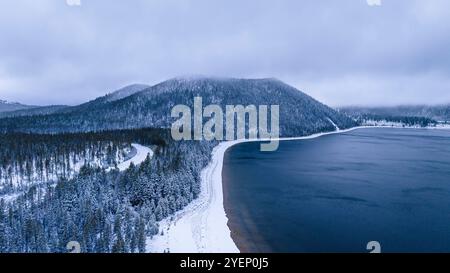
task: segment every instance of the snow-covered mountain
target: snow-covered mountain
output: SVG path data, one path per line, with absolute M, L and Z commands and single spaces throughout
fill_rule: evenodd
M 300 136 L 318 132 L 335 130 L 333 122 L 342 129 L 357 125 L 354 121 L 346 116 L 319 102 L 302 92 L 276 79 L 243 79 L 198 77 L 200 78 L 178 78 L 169 80 L 137 92 L 132 95 L 117 100 L 113 98 L 120 98 L 125 92 L 121 91 L 118 95 L 114 96 L 109 95 L 70 109 L 66 109 L 61 113 L 44 116 L 22 117 L 0 120 L 0 131 L 62 132 L 78 132 L 114 129 L 153 127 L 164 128 L 169 128 L 174 120 L 169 116 L 174 105 L 182 104 L 193 107 L 193 99 L 197 96 L 203 97 L 203 105 L 214 104 L 221 105 L 225 110 L 225 105 L 280 105 L 280 131 L 282 136 Z
M 0 113 L 14 111 L 18 110 L 29 109 L 37 107 L 38 106 L 31 106 L 22 104 L 15 102 L 9 102 L 5 100 L 0 100 Z
M 140 84 L 132 84 L 110 93 L 106 94 L 105 96 L 99 97 L 95 99 L 80 105 L 64 108 L 57 112 L 61 114 L 75 113 L 79 113 L 93 111 L 99 107 L 104 105 L 124 98 L 139 92 L 149 87 L 148 85 Z
M 14 117 L 29 116 L 44 115 L 48 115 L 58 113 L 67 113 L 79 111 L 83 111 L 95 108 L 100 104 L 116 101 L 136 93 L 150 86 L 142 84 L 134 84 L 125 87 L 101 97 L 95 99 L 89 102 L 76 106 L 56 105 L 36 107 L 38 106 L 28 106 L 15 103 L 8 103 L 4 101 L 0 101 L 0 110 L 2 102 L 6 105 L 15 105 L 19 106 L 15 108 L 10 107 L 11 110 L 4 112 L 0 111 L 0 118 Z
M 133 84 L 128 86 L 127 86 L 112 93 L 108 94 L 101 98 L 97 99 L 97 101 L 110 102 L 116 101 L 132 95 L 150 87 L 149 85 L 141 84 Z

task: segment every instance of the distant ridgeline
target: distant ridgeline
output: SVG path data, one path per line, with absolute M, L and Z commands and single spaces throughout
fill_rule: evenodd
M 419 127 L 435 126 L 439 124 L 450 124 L 450 105 L 440 105 L 438 106 L 408 106 L 386 107 L 348 107 L 340 108 L 339 111 L 353 118 L 362 124 L 368 124 L 373 125 L 372 122 L 380 122 L 384 121 L 388 123 L 395 123 L 402 124 L 406 126 L 421 126 Z
M 60 105 L 56 105 L 54 106 L 33 107 L 29 108 L 21 109 L 17 110 L 0 112 L 0 118 L 13 117 L 25 116 L 44 115 L 55 113 L 63 109 L 67 108 L 67 106 Z
M 410 126 L 422 127 L 435 126 L 439 123 L 432 119 L 426 117 L 404 116 L 377 115 L 375 114 L 360 114 L 353 117 L 362 125 L 374 126 L 372 125 L 390 125 L 407 126 L 412 127 Z
M 35 108 L 37 106 L 32 106 L 20 104 L 21 103 L 10 102 L 3 100 L 0 99 L 0 114 L 6 112 L 22 110 Z
M 11 117 L 0 119 L 0 132 L 25 132 L 44 133 L 77 132 L 139 128 L 170 128 L 175 119 L 170 117 L 171 110 L 175 105 L 182 104 L 193 108 L 193 97 L 202 97 L 204 105 L 219 104 L 224 110 L 226 105 L 280 105 L 280 136 L 301 136 L 324 131 L 333 131 L 335 128 L 330 119 L 339 127 L 343 129 L 357 125 L 353 120 L 292 87 L 280 81 L 273 79 L 250 80 L 238 79 L 196 78 L 181 78 L 169 80 L 154 86 L 145 88 L 125 97 L 120 96 L 115 101 L 101 98 L 79 106 L 69 107 L 47 115 Z

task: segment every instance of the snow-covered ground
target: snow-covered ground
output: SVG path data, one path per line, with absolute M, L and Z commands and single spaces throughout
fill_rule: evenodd
M 336 124 L 334 121 L 329 118 L 327 118 L 330 122 L 335 128 L 336 131 L 339 131 L 340 129 Z
M 151 239 L 147 239 L 147 250 L 150 252 L 195 253 L 234 253 L 239 251 L 231 238 L 229 229 L 227 225 L 228 219 L 226 216 L 223 204 L 222 177 L 223 156 L 226 150 L 230 147 L 246 140 L 240 141 L 223 142 L 213 149 L 211 163 L 201 172 L 201 192 L 199 197 L 182 210 L 160 222 L 160 235 L 155 236 Z
M 423 128 L 419 125 L 408 125 L 402 122 L 398 122 L 382 120 L 365 120 L 363 123 L 363 125 L 368 126 L 375 126 L 394 127 L 401 128 L 405 127 L 412 128 Z
M 10 193 L 12 194 L 0 195 L 0 199 L 4 200 L 5 203 L 8 203 L 13 201 L 19 197 L 20 195 L 20 193 Z
M 364 126 L 377 127 L 388 127 L 399 128 L 403 128 L 432 129 L 450 129 L 450 124 L 448 124 L 441 122 L 433 126 L 429 126 L 423 127 L 419 124 L 415 125 L 408 125 L 402 122 L 397 122 L 382 120 L 372 120 L 368 119 L 370 120 L 365 120 L 363 123 Z
M 117 168 L 121 171 L 124 171 L 130 167 L 131 163 L 135 165 L 139 165 L 141 163 L 146 159 L 149 154 L 151 158 L 152 156 L 153 158 L 153 152 L 150 148 L 143 146 L 139 144 L 132 144 L 132 145 L 136 150 L 136 155 L 134 156 L 130 159 L 118 164 Z
M 439 123 L 434 127 L 429 128 L 432 129 L 445 129 L 449 130 L 450 128 L 450 124 Z

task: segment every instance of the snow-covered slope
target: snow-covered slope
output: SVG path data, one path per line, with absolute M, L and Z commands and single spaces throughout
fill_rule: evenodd
M 111 146 L 106 146 L 102 151 L 87 149 L 82 153 L 71 152 L 67 154 L 56 157 L 51 157 L 44 160 L 36 158 L 32 161 L 17 162 L 5 168 L 0 165 L 0 191 L 6 186 L 11 189 L 22 189 L 39 183 L 55 181 L 62 177 L 69 179 L 73 178 L 80 170 L 83 165 L 88 164 L 92 166 L 102 167 L 107 167 L 112 163 L 108 163 L 108 148 Z M 125 161 L 127 154 L 131 153 L 131 147 L 126 147 L 121 150 L 117 150 L 114 156 L 114 162 L 121 164 L 130 161 L 134 161 L 138 162 L 141 158 L 137 160 L 133 157 L 131 160 Z M 139 151 L 143 150 L 140 145 L 133 148 Z M 42 166 L 42 161 L 47 162 L 48 166 Z M 136 155 L 143 157 L 140 153 Z
M 154 152 L 150 148 L 134 143 L 130 145 L 135 149 L 136 153 L 129 159 L 124 161 L 117 165 L 118 171 L 124 171 L 130 167 L 131 163 L 138 165 L 145 161 L 148 156 L 153 157 Z M 19 192 L 12 192 L 14 193 L 0 195 L 0 199 L 4 199 L 7 203 L 14 200 L 21 194 L 20 190 Z M 76 164 L 72 166 L 71 175 L 68 177 L 72 177 L 79 172 L 81 168 L 86 162 L 85 160 L 79 160 Z M 102 166 L 101 161 L 98 157 L 92 162 L 88 162 L 89 164 L 97 166 Z M 24 179 L 19 176 L 14 176 L 14 183 L 17 184 Z M 39 184 L 44 181 L 39 181 L 37 175 L 35 175 L 34 184 Z M 58 179 L 58 175 L 54 175 L 50 176 L 50 180 L 56 181 Z M 109 167 L 106 171 L 110 171 L 114 168 Z M 118 156 L 118 161 L 122 158 Z M 0 190 L 2 187 L 0 182 L 0 184 Z
M 83 113 L 96 112 L 103 108 L 107 108 L 109 104 L 127 97 L 137 93 L 149 87 L 149 86 L 142 84 L 134 84 L 127 86 L 115 91 L 82 104 L 76 106 L 70 107 L 63 109 L 54 115 L 62 116 L 67 115 L 71 116 L 72 115 L 79 115 L 83 116 Z
M 132 95 L 150 87 L 150 86 L 143 84 L 132 84 L 107 95 L 103 97 L 102 98 L 104 102 L 111 102 L 119 100 Z

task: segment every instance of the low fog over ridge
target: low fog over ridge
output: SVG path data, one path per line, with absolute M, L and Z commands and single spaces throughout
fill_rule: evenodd
M 5 43 L 0 43 L 0 98 L 32 105 L 66 104 L 75 105 L 94 98 L 131 83 L 156 84 L 177 75 L 202 74 L 242 78 L 258 78 L 275 77 L 305 92 L 330 106 L 359 105 L 437 104 L 450 103 L 450 60 L 447 51 L 450 46 L 450 3 L 444 0 L 414 1 L 405 0 L 383 1 L 381 6 L 369 6 L 365 0 L 280 1 L 258 0 L 241 1 L 173 0 L 155 1 L 135 0 L 132 4 L 118 1 L 82 1 L 81 6 L 68 6 L 65 1 L 44 0 L 40 1 L 20 0 L 0 3 L 0 34 Z

